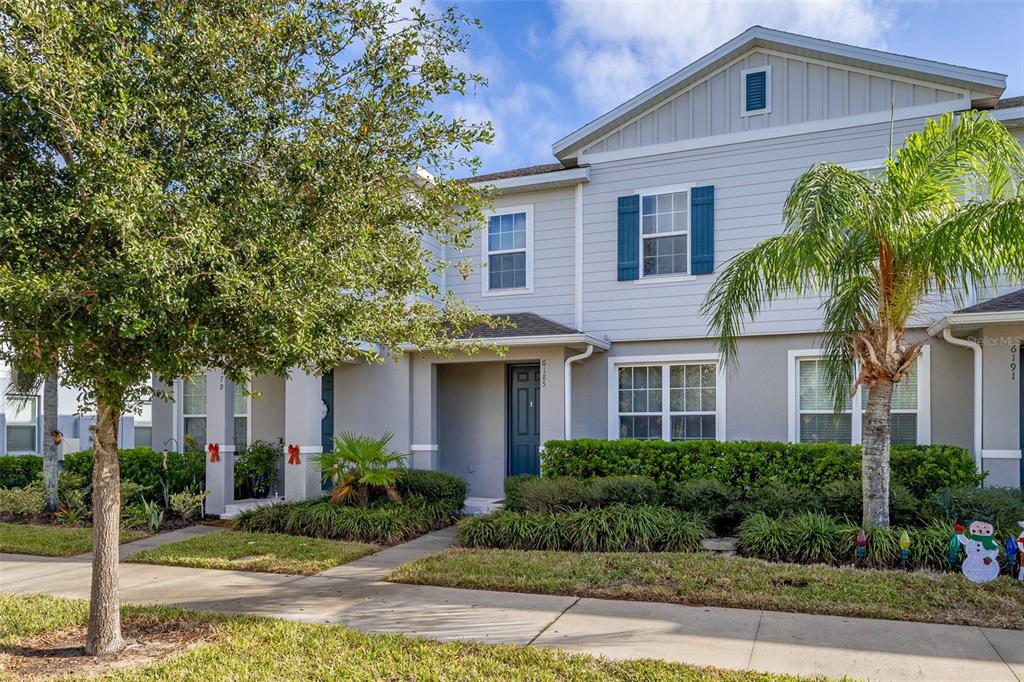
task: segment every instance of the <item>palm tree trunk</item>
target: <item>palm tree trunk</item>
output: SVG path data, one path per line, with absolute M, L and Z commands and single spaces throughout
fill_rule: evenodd
M 118 582 L 120 502 L 120 487 L 117 436 L 119 417 L 118 411 L 101 399 L 97 405 L 97 420 L 93 430 L 93 518 L 94 552 L 92 567 L 90 610 L 85 649 L 88 655 L 102 655 L 120 652 L 125 646 L 121 631 L 119 605 Z
M 890 421 L 892 396 L 894 384 L 886 379 L 880 379 L 870 388 L 867 404 L 863 418 L 862 478 L 863 484 L 863 523 L 865 527 L 888 527 L 890 523 L 889 506 L 891 422 Z
M 43 460 L 44 486 L 47 510 L 52 513 L 57 511 L 59 502 L 58 493 L 58 455 L 55 435 L 58 430 L 58 380 L 54 373 L 45 378 L 43 390 Z

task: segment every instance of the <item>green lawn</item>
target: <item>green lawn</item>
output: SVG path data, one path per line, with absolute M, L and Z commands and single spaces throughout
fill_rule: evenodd
M 142 551 L 130 556 L 126 561 L 140 563 L 301 575 L 312 575 L 370 554 L 380 549 L 374 545 L 269 533 L 252 533 L 229 530 L 223 530 Z
M 92 528 L 84 527 L 71 527 L 6 523 L 0 523 L 0 553 L 24 554 L 56 557 L 71 556 L 86 553 L 92 550 Z M 120 542 L 130 542 L 146 536 L 146 532 L 121 529 Z
M 253 682 L 279 680 L 643 680 L 653 682 L 663 680 L 741 682 L 794 680 L 798 678 L 747 672 L 737 672 L 652 661 L 612 662 L 588 656 L 533 648 L 462 643 L 441 643 L 392 635 L 367 635 L 336 626 L 307 624 L 250 617 L 220 617 L 175 609 L 152 607 L 124 607 L 122 618 L 129 637 L 135 622 L 156 620 L 215 629 L 213 640 L 143 668 L 115 672 L 103 679 L 130 680 L 247 680 Z M 0 645 L 9 646 L 38 634 L 84 626 L 88 616 L 86 602 L 38 595 L 16 596 L 0 594 Z M 75 674 L 75 659 L 63 659 L 64 673 Z
M 960 574 L 866 570 L 815 565 L 776 564 L 754 559 L 718 556 L 708 553 L 594 553 L 453 549 L 401 566 L 387 578 L 391 581 L 468 588 L 756 609 L 1024 629 L 1024 590 L 1018 582 L 1005 577 L 983 586 L 970 583 Z

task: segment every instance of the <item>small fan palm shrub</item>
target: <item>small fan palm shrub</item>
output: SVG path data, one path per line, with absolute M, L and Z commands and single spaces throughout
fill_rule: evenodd
M 373 492 L 382 492 L 394 502 L 401 502 L 397 484 L 404 472 L 406 456 L 388 448 L 394 434 L 386 433 L 379 438 L 348 432 L 333 437 L 333 451 L 316 456 L 324 482 L 332 485 L 331 501 L 337 503 L 352 503 L 362 507 L 369 506 Z

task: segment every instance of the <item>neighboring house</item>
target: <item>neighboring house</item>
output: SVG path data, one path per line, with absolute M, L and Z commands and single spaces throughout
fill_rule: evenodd
M 492 209 L 469 250 L 446 254 L 451 263 L 470 257 L 476 266 L 467 280 L 452 268 L 442 286 L 485 312 L 510 316 L 515 327 L 473 332 L 508 351 L 440 357 L 410 349 L 398 363 L 340 365 L 322 377 L 295 371 L 288 379 L 262 375 L 252 381 L 250 399 L 216 372 L 168 387 L 177 400 L 152 407 L 151 443 L 179 448 L 187 433 L 199 444 L 219 443 L 221 461 L 207 464 L 210 512 L 216 513 L 230 496 L 232 442 L 267 440 L 298 446 L 300 463 L 286 465 L 282 495 L 293 500 L 319 494 L 321 482 L 309 456 L 330 445 L 331 434 L 349 430 L 375 435 L 391 431 L 395 448 L 410 452 L 413 466 L 446 470 L 467 479 L 471 495 L 499 499 L 505 475 L 538 472 L 540 446 L 546 440 L 567 437 L 861 442 L 862 397 L 859 393 L 836 415 L 824 386 L 817 332 L 821 316 L 816 298 L 781 300 L 748 325 L 739 344 L 739 366 L 727 373 L 698 310 L 709 287 L 728 259 L 782 229 L 781 208 L 793 181 L 814 162 L 835 161 L 868 173 L 879 167 L 894 143 L 942 112 L 985 109 L 1024 136 L 1024 98 L 1001 100 L 1006 76 L 755 27 L 554 144 L 556 163 L 476 177 L 471 182 L 497 190 Z M 1013 287 L 977 294 L 978 305 L 957 311 L 938 301 L 916 323 L 910 338 L 934 337 L 894 397 L 894 442 L 947 443 L 970 448 L 995 485 L 1020 486 L 1023 431 L 1018 339 L 1024 336 L 1024 293 L 995 298 Z
M 42 384 L 37 390 L 24 394 L 11 387 L 11 368 L 0 365 L 0 454 L 41 454 L 43 445 L 43 414 L 45 409 Z M 61 458 L 65 454 L 91 448 L 92 439 L 90 429 L 95 422 L 95 414 L 86 411 L 81 407 L 77 391 L 62 386 L 59 390 L 58 401 L 58 428 L 62 434 L 62 443 L 59 449 Z M 119 443 L 121 448 L 142 447 L 153 447 L 151 410 L 148 402 L 135 414 L 122 416 L 119 432 Z

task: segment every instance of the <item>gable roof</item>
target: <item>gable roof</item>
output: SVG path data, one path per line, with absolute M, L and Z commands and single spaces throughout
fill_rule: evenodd
M 552 147 L 554 155 L 563 161 L 572 161 L 581 149 L 627 121 L 640 111 L 651 109 L 723 66 L 739 53 L 754 48 L 773 49 L 843 65 L 860 67 L 898 76 L 924 78 L 929 81 L 969 90 L 974 93 L 996 99 L 1006 87 L 1006 75 L 839 43 L 758 26 L 754 26 L 672 75 L 558 141 Z
M 996 312 L 1009 312 L 1024 311 L 1024 288 L 982 302 L 956 311 L 956 314 L 962 314 Z

